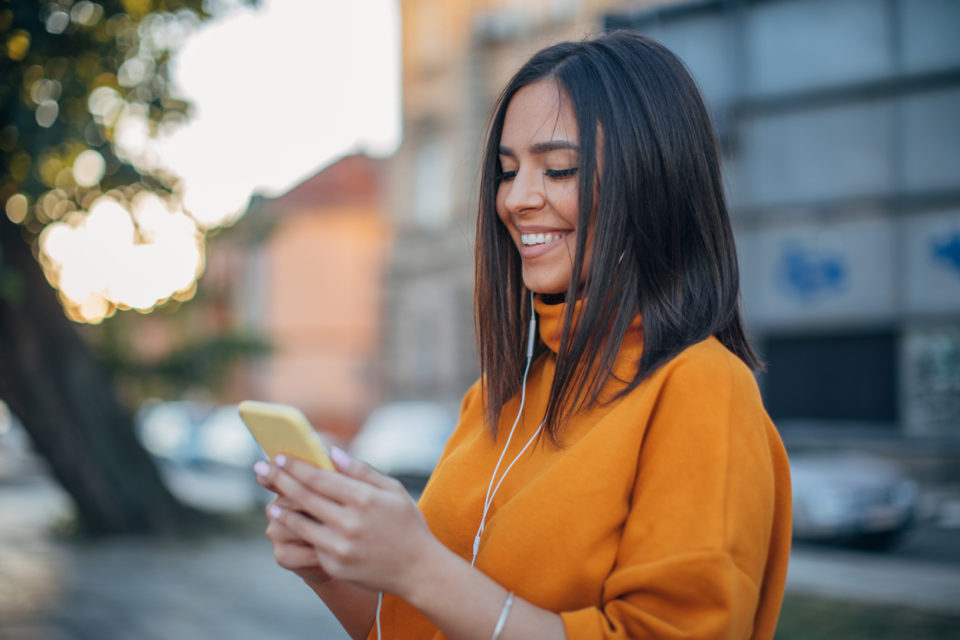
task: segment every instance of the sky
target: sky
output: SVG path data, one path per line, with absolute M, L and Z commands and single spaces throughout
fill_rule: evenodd
M 201 224 L 215 224 L 243 209 L 252 193 L 279 196 L 342 155 L 361 149 L 373 155 L 389 155 L 400 142 L 400 67 L 398 9 L 395 0 L 352 0 L 348 2 L 309 0 L 262 0 L 256 8 L 234 8 L 206 23 L 190 36 L 173 61 L 172 76 L 176 92 L 192 103 L 190 123 L 159 144 L 164 163 L 184 180 L 184 204 Z

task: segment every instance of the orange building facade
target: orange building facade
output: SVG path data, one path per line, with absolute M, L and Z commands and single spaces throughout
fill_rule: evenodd
M 342 159 L 281 197 L 259 201 L 249 215 L 269 229 L 262 242 L 248 245 L 235 310 L 246 326 L 268 340 L 273 350 L 247 367 L 240 387 L 246 397 L 294 405 L 302 409 L 317 428 L 342 438 L 349 438 L 380 398 L 380 328 L 382 316 L 383 274 L 390 251 L 390 228 L 381 210 L 381 162 L 359 154 Z

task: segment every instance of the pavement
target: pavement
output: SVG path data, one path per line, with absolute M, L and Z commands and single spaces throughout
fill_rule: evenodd
M 291 639 L 341 640 L 348 637 L 322 602 L 297 577 L 277 567 L 268 540 L 255 532 L 213 538 L 155 541 L 125 537 L 89 543 L 72 542 L 50 532 L 69 517 L 71 505 L 61 490 L 41 475 L 15 484 L 0 484 L 0 640 L 149 640 L 230 638 L 238 640 Z
M 0 476 L 0 640 L 148 640 L 226 638 L 245 640 L 310 638 L 338 640 L 348 638 L 326 607 L 299 579 L 275 565 L 268 541 L 257 531 L 185 540 L 151 540 L 119 538 L 96 542 L 78 542 L 55 533 L 70 518 L 71 506 L 63 491 L 42 473 Z M 960 563 L 798 545 L 792 555 L 787 584 L 788 593 L 811 594 L 832 598 L 893 605 L 960 615 Z M 249 486 L 249 473 L 217 474 L 179 471 L 167 479 L 180 490 L 182 499 L 207 508 L 258 509 L 263 496 Z
M 796 546 L 791 554 L 786 587 L 788 593 L 814 595 L 826 598 L 901 607 L 956 615 L 960 616 L 960 564 L 919 561 L 881 553 L 808 546 Z

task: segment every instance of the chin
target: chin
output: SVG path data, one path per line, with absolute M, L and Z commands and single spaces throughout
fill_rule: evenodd
M 539 279 L 532 279 L 524 278 L 524 284 L 527 289 L 539 295 L 561 295 L 566 294 L 568 286 L 568 281 L 561 283 L 549 282 Z
M 571 272 L 571 265 L 564 261 L 557 265 L 555 261 L 549 263 L 545 261 L 538 264 L 524 263 L 522 269 L 522 277 L 525 287 L 529 290 L 541 295 L 549 295 L 566 294 L 570 286 Z

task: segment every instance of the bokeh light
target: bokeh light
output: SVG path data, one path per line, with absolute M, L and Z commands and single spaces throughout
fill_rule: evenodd
M 91 187 L 98 184 L 103 177 L 106 167 L 104 159 L 100 153 L 95 150 L 89 149 L 80 153 L 74 161 L 72 175 L 76 184 L 82 187 Z
M 8 217 L 12 222 L 19 224 L 24 220 L 28 212 L 29 203 L 25 195 L 18 193 L 9 198 L 5 205 L 5 210 Z
M 91 323 L 99 322 L 117 309 L 133 309 L 146 312 L 174 297 L 179 299 L 195 290 L 195 282 L 204 269 L 204 240 L 195 223 L 171 200 L 165 200 L 154 192 L 142 190 L 128 200 L 118 192 L 102 195 L 95 200 L 87 213 L 74 213 L 47 226 L 40 237 L 41 259 L 48 278 L 60 291 L 67 314 L 75 320 Z
M 8 36 L 6 42 L 6 52 L 8 57 L 12 60 L 18 61 L 23 59 L 29 50 L 31 41 L 29 33 L 21 29 L 15 31 Z
M 53 100 L 45 100 L 37 106 L 35 113 L 36 121 L 41 127 L 48 128 L 52 126 L 56 120 L 59 114 L 59 106 L 57 102 Z
M 73 22 L 85 26 L 91 26 L 97 23 L 103 15 L 103 8 L 98 4 L 85 0 L 80 1 L 71 8 L 70 17 Z

